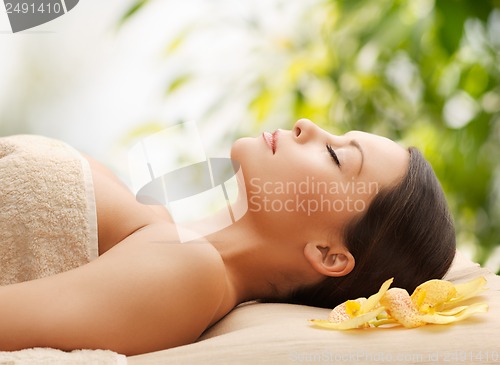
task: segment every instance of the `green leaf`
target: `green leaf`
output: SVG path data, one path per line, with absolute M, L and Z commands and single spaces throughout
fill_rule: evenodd
M 165 47 L 163 53 L 165 57 L 167 57 L 173 54 L 181 46 L 192 32 L 194 28 L 194 27 L 190 26 L 185 29 L 177 34 Z
M 177 77 L 171 82 L 166 91 L 166 95 L 169 95 L 176 91 L 187 83 L 192 79 L 192 75 L 190 74 L 183 74 Z
M 136 0 L 125 12 L 120 18 L 117 25 L 121 26 L 127 21 L 135 14 L 146 5 L 149 1 L 150 0 Z

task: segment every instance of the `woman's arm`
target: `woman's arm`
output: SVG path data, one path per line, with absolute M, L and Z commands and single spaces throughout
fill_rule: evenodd
M 0 350 L 15 350 L 32 347 L 50 347 L 68 350 L 85 348 L 90 349 L 108 349 L 127 355 L 143 353 L 193 342 L 210 324 L 221 302 L 225 288 L 225 277 L 223 263 L 215 249 L 209 244 L 169 244 L 161 241 L 162 237 L 172 237 L 171 226 L 146 226 L 91 263 L 70 271 L 50 277 L 0 288 Z

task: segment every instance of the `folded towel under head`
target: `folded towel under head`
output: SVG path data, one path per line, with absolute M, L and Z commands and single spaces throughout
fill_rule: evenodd
M 82 265 L 96 258 L 98 254 L 95 202 L 91 173 L 87 161 L 74 149 L 63 142 L 39 136 L 21 135 L 0 138 L 0 286 L 53 275 Z

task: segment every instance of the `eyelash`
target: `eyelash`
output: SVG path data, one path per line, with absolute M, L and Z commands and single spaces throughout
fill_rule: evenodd
M 336 164 L 340 167 L 341 165 L 339 160 L 335 152 L 332 147 L 328 144 L 327 143 L 326 147 L 332 158 Z

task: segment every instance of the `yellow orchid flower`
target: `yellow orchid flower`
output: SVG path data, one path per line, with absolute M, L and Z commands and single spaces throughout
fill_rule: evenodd
M 384 308 L 379 305 L 379 301 L 388 289 L 394 279 L 392 278 L 384 282 L 379 291 L 379 292 L 371 296 L 367 299 L 363 297 L 353 300 L 349 300 L 335 307 L 330 314 L 328 320 L 320 320 L 314 319 L 309 321 L 315 326 L 330 329 L 338 329 L 342 330 L 365 327 L 369 327 L 369 321 L 374 319 L 384 311 Z
M 411 328 L 422 326 L 428 323 L 445 324 L 465 319 L 474 314 L 487 311 L 488 307 L 486 303 L 475 303 L 468 305 L 458 305 L 485 290 L 486 281 L 484 277 L 479 277 L 468 282 L 455 285 L 449 281 L 441 280 L 430 280 L 418 286 L 411 296 L 403 289 L 389 287 L 393 280 L 389 279 L 383 284 L 378 293 L 368 298 L 359 298 L 355 300 L 349 300 L 335 307 L 330 314 L 328 320 L 310 320 L 312 324 L 318 327 L 343 330 L 376 326 L 387 324 L 403 325 L 404 327 Z

